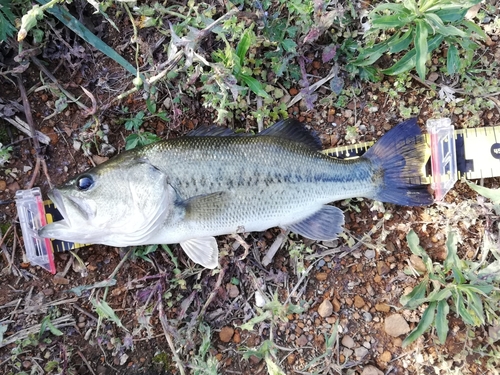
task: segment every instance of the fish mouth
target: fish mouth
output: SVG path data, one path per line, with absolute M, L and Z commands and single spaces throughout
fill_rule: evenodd
M 62 215 L 64 220 L 62 220 L 67 222 L 69 218 L 68 217 L 65 206 L 64 201 L 61 194 L 58 189 L 52 189 L 48 194 L 49 197 L 55 205 L 57 209 L 61 214 Z
M 38 233 L 41 237 L 48 238 L 57 238 L 63 240 L 72 236 L 71 234 L 79 228 L 83 222 L 87 222 L 92 215 L 92 208 L 82 200 L 71 196 L 65 196 L 57 189 L 53 189 L 48 194 L 49 197 L 55 205 L 57 209 L 64 219 L 49 224 L 39 229 Z

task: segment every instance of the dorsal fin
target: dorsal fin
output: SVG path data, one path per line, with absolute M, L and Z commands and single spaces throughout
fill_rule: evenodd
M 287 119 L 279 121 L 270 127 L 264 130 L 257 135 L 264 136 L 273 136 L 287 139 L 292 141 L 301 143 L 307 146 L 313 150 L 321 150 L 322 146 L 321 142 L 318 137 L 311 132 L 305 128 L 304 124 L 295 119 Z
M 215 137 L 234 136 L 236 135 L 232 129 L 226 128 L 213 125 L 209 126 L 202 126 L 189 132 L 187 136 L 209 137 L 207 136 Z

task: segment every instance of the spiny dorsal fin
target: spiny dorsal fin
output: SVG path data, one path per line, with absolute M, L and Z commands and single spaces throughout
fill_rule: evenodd
M 189 132 L 186 136 L 193 137 L 195 136 L 200 137 L 217 137 L 234 136 L 236 135 L 234 131 L 228 128 L 221 127 L 213 125 L 209 126 L 202 126 Z
M 305 145 L 314 150 L 321 150 L 322 146 L 321 142 L 318 137 L 311 132 L 305 128 L 304 124 L 295 119 L 286 119 L 280 121 L 276 123 L 270 127 L 258 134 L 261 136 L 273 136 L 288 139 L 288 140 L 304 144 Z

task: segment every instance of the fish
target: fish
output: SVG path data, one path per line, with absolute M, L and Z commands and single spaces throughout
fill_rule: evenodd
M 344 217 L 342 210 L 328 203 L 350 198 L 361 197 L 404 206 L 420 206 L 432 204 L 433 199 L 427 187 L 414 181 L 415 177 L 421 176 L 425 164 L 426 146 L 416 119 L 412 118 L 396 126 L 383 136 L 359 158 L 347 160 L 333 158 L 322 153 L 320 140 L 301 123 L 294 119 L 284 119 L 256 135 L 238 135 L 222 127 L 202 127 L 183 137 L 165 140 L 121 153 L 101 164 L 73 178 L 49 192 L 49 196 L 63 216 L 63 220 L 48 224 L 39 230 L 39 236 L 87 244 L 100 244 L 121 247 L 155 244 L 179 244 L 192 261 L 210 269 L 219 266 L 219 251 L 215 236 L 247 232 L 261 232 L 274 227 L 279 227 L 313 240 L 322 241 L 335 239 L 343 231 Z

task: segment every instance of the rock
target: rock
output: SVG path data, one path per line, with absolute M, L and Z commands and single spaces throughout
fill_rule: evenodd
M 345 347 L 349 348 L 353 348 L 355 345 L 355 343 L 352 337 L 348 335 L 344 335 L 341 341 L 341 344 Z
M 11 192 L 15 192 L 21 189 L 19 183 L 16 181 L 15 181 L 11 183 L 7 186 L 7 189 Z
M 232 338 L 234 334 L 234 328 L 233 328 L 229 326 L 224 326 L 219 333 L 219 337 L 222 342 L 228 343 Z
M 323 281 L 327 279 L 328 274 L 325 272 L 320 272 L 315 275 L 315 276 L 318 281 Z
M 377 273 L 381 276 L 383 276 L 389 273 L 390 272 L 390 268 L 389 267 L 385 262 L 381 261 L 380 261 L 378 262 L 377 263 Z
M 426 272 L 426 267 L 422 259 L 418 256 L 414 254 L 413 253 L 410 257 L 410 262 L 413 267 L 419 272 L 423 273 Z
M 61 276 L 57 274 L 55 275 L 54 275 L 52 280 L 54 284 L 59 285 L 65 285 L 69 284 L 69 280 L 68 279 Z
M 262 307 L 266 304 L 266 300 L 263 294 L 260 290 L 256 290 L 255 293 L 255 303 L 257 307 Z
M 374 319 L 373 318 L 372 314 L 368 312 L 364 312 L 363 315 L 364 320 L 367 322 L 370 322 Z
M 58 136 L 54 129 L 54 128 L 46 126 L 45 126 L 40 129 L 40 130 L 43 134 L 47 135 L 50 139 L 50 143 L 53 145 L 56 144 L 58 140 Z
M 410 327 L 404 318 L 399 314 L 393 314 L 385 319 L 384 329 L 387 334 L 391 336 L 396 337 L 407 333 L 410 331 Z
M 351 357 L 354 352 L 352 352 L 354 351 L 348 348 L 344 348 L 342 352 L 344 355 L 344 356 L 348 358 Z
M 385 362 L 385 363 L 389 362 L 392 358 L 392 354 L 388 351 L 384 351 L 379 357 L 379 359 L 381 362 Z
M 303 334 L 296 340 L 296 344 L 298 347 L 302 347 L 306 345 L 307 345 L 308 341 L 307 337 Z
M 339 312 L 341 308 L 341 305 L 337 298 L 334 298 L 333 301 L 333 308 L 334 312 Z
M 231 283 L 229 283 L 226 285 L 226 289 L 229 297 L 232 298 L 236 298 L 239 294 L 239 290 L 237 286 Z
M 357 308 L 362 308 L 365 304 L 364 300 L 361 296 L 357 295 L 356 295 L 354 299 L 354 306 Z
M 439 78 L 439 74 L 436 72 L 431 72 L 428 77 L 428 80 L 432 82 L 434 82 Z
M 500 324 L 493 324 L 492 326 L 488 327 L 488 335 L 490 339 L 492 339 L 493 342 L 500 340 Z
M 42 290 L 42 293 L 46 296 L 50 296 L 54 294 L 54 289 L 50 288 L 46 288 Z
M 241 335 L 239 331 L 235 331 L 233 336 L 232 338 L 234 343 L 239 344 L 241 341 Z
M 0 180 L 0 191 L 5 191 L 7 187 L 7 184 L 5 180 Z
M 367 367 L 366 365 L 361 373 L 361 375 L 384 375 L 384 372 L 383 372 L 374 366 L 372 365 L 368 365 Z
M 355 349 L 354 350 L 355 356 L 360 359 L 364 358 L 368 353 L 369 352 L 367 348 L 363 347 L 359 347 Z
M 92 155 L 92 159 L 96 165 L 99 165 L 103 163 L 108 160 L 109 160 L 109 157 L 105 157 L 97 155 Z
M 322 317 L 324 318 L 330 316 L 333 312 L 333 306 L 331 302 L 327 299 L 325 299 L 320 305 L 318 308 L 318 314 Z
M 375 305 L 375 309 L 378 311 L 383 312 L 389 312 L 390 310 L 390 306 L 388 304 L 382 303 L 378 303 Z

